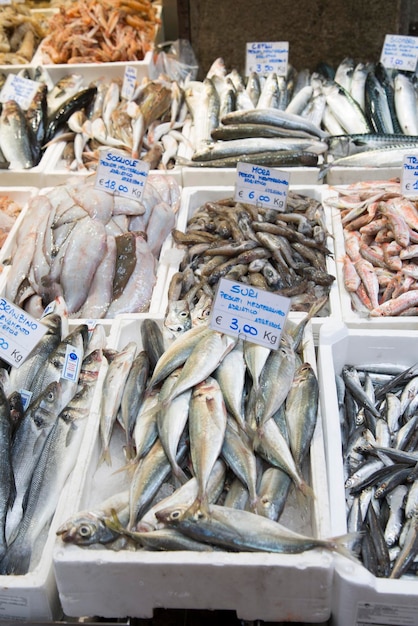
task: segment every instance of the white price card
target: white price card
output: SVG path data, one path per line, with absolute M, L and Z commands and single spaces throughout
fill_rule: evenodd
M 402 70 L 414 72 L 417 66 L 418 54 L 418 37 L 395 35 L 386 35 L 381 54 L 380 61 L 386 68 Z
M 42 338 L 47 331 L 47 327 L 10 301 L 1 296 L 0 301 L 0 358 L 13 366 L 18 368 L 25 360 L 31 351 Z
M 65 354 L 63 370 L 61 376 L 64 379 L 76 382 L 78 381 L 79 374 L 81 366 L 82 359 L 82 355 L 81 351 L 77 348 L 68 344 L 66 347 L 66 354 Z
M 406 154 L 404 157 L 401 178 L 401 191 L 403 195 L 408 196 L 418 196 L 418 154 Z
M 131 100 L 135 92 L 136 87 L 137 75 L 137 71 L 135 67 L 127 65 L 125 69 L 123 82 L 121 92 L 121 96 L 127 100 Z
M 249 76 L 252 72 L 256 72 L 261 75 L 266 75 L 274 71 L 278 75 L 285 76 L 287 72 L 289 46 L 289 42 L 254 42 L 246 44 L 246 62 L 245 75 Z
M 29 107 L 39 87 L 39 82 L 22 77 L 15 74 L 9 74 L 0 92 L 0 102 L 4 103 L 10 100 L 16 101 L 23 110 L 27 110 Z
M 266 208 L 270 208 L 284 212 L 286 207 L 287 197 L 289 186 L 289 173 L 273 168 L 266 167 L 248 163 L 238 162 L 236 170 L 236 180 L 234 201 L 243 202 Z
M 212 308 L 210 320 L 210 328 L 229 335 L 241 337 L 251 342 L 273 349 L 278 349 L 281 336 L 291 304 L 291 299 L 239 282 L 223 278 L 219 281 L 215 299 Z
M 138 201 L 141 201 L 150 167 L 150 164 L 132 157 L 127 152 L 111 148 L 100 150 L 99 162 L 96 173 L 95 184 L 96 188 L 106 191 L 115 195 L 122 195 Z

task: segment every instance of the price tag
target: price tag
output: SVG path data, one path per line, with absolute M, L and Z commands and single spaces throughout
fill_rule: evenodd
M 253 164 L 238 162 L 236 170 L 237 174 L 234 200 L 267 208 L 275 209 L 278 211 L 285 211 L 289 184 L 289 173 L 277 169 L 258 166 Z
M 248 341 L 273 349 L 278 349 L 281 335 L 291 304 L 290 299 L 252 286 L 222 278 L 219 282 L 215 299 L 213 304 L 210 321 L 211 328 L 229 335 L 244 337 Z
M 138 201 L 141 201 L 149 170 L 150 164 L 140 160 L 132 158 L 127 152 L 115 149 L 102 149 L 100 152 L 99 162 L 96 173 L 95 183 L 95 187 L 114 194 L 115 195 L 122 195 Z
M 124 78 L 121 91 L 121 96 L 127 100 L 131 100 L 135 92 L 137 77 L 137 71 L 135 67 L 131 66 L 126 66 L 124 74 Z
M 380 59 L 381 63 L 387 68 L 414 72 L 416 67 L 418 58 L 418 38 L 416 37 L 396 35 L 386 35 Z
M 65 354 L 63 370 L 61 376 L 64 379 L 76 382 L 78 381 L 79 374 L 81 366 L 82 359 L 82 355 L 79 349 L 71 345 L 67 345 L 66 348 L 66 354 Z
M 406 154 L 404 157 L 402 170 L 401 181 L 401 192 L 406 196 L 418 196 L 418 156 L 413 154 Z
M 18 368 L 25 360 L 31 351 L 37 344 L 47 331 L 46 326 L 28 314 L 23 310 L 5 298 L 0 298 L 0 358 L 13 366 Z
M 289 47 L 289 42 L 254 42 L 246 44 L 246 66 L 245 73 L 248 77 L 253 71 L 259 74 L 264 75 L 274 72 L 278 75 L 286 76 L 287 70 Z
M 13 74 L 9 74 L 0 92 L 0 102 L 4 103 L 9 100 L 13 100 L 17 102 L 23 110 L 27 110 L 29 107 L 39 86 L 39 82 L 35 81 Z

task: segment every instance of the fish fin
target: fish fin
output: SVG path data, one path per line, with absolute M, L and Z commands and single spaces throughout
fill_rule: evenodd
M 107 448 L 104 448 L 102 452 L 98 461 L 98 467 L 100 467 L 105 461 L 107 465 L 111 466 L 112 464 L 110 452 L 110 450 L 107 446 Z
M 189 479 L 182 468 L 181 468 L 177 463 L 172 465 L 172 472 L 174 480 L 176 484 L 176 487 L 179 487 L 185 484 Z
M 350 550 L 349 544 L 359 540 L 364 533 L 363 530 L 359 532 L 354 532 L 331 538 L 325 541 L 325 544 L 327 548 L 349 559 L 357 564 L 361 564 L 361 563 L 354 553 Z

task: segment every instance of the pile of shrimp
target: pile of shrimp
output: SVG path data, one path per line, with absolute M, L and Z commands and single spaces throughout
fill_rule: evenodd
M 21 4 L 11 4 L 0 7 L 0 64 L 5 65 L 14 65 L 27 64 L 31 61 L 37 47 L 45 34 L 42 21 L 32 14 L 28 8 Z
M 142 61 L 147 52 L 152 49 L 157 27 L 160 21 L 150 0 L 80 0 L 76 3 L 67 1 L 59 6 L 59 11 L 49 18 L 48 33 L 41 45 L 43 62 L 57 64 L 68 64 Z

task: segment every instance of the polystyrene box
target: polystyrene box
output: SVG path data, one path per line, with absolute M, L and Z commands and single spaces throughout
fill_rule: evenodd
M 12 260 L 17 237 L 22 223 L 27 217 L 30 206 L 30 199 L 36 195 L 46 195 L 53 187 L 65 183 L 55 181 L 53 176 L 48 176 L 47 179 L 50 184 L 42 189 L 32 188 L 23 188 L 19 190 L 10 190 L 17 197 L 21 197 L 26 199 L 23 214 L 20 215 L 8 237 L 0 253 L 0 263 L 7 260 L 7 265 Z M 167 269 L 165 265 L 161 265 L 158 258 L 155 274 L 155 284 L 151 296 L 149 306 L 149 311 L 154 312 L 159 312 L 160 308 L 160 303 L 166 282 L 166 273 Z M 1 274 L 0 272 L 0 294 L 4 294 L 5 284 L 10 268 L 5 265 Z M 99 320 L 106 329 L 108 334 L 113 320 L 109 318 L 104 318 Z M 82 318 L 72 318 L 78 319 L 79 323 L 89 323 L 89 320 Z M 179 220 L 179 211 L 176 212 L 176 220 Z M 5 192 L 8 193 L 8 188 L 5 188 Z M 156 171 L 157 175 L 161 173 Z M 0 194 L 2 189 L 0 186 Z M 153 175 L 151 170 L 150 175 Z M 163 243 L 162 250 L 165 244 Z
M 387 328 L 398 329 L 418 329 L 418 316 L 391 316 L 375 317 L 364 315 L 353 309 L 350 295 L 344 285 L 343 266 L 345 251 L 345 244 L 340 209 L 327 205 L 327 201 L 337 197 L 337 192 L 327 185 L 324 185 L 322 189 L 322 196 L 324 204 L 329 207 L 332 223 L 332 230 L 334 238 L 335 261 L 338 291 L 340 302 L 342 320 L 349 326 L 355 328 L 372 328 L 383 329 Z
M 321 409 L 323 420 L 330 506 L 331 530 L 333 535 L 347 533 L 345 492 L 337 394 L 335 384 L 335 375 L 340 374 L 345 363 L 357 366 L 368 364 L 395 364 L 405 369 L 416 363 L 418 343 L 416 332 L 407 330 L 352 329 L 339 322 L 328 320 L 320 329 L 318 356 L 318 372 L 320 387 Z M 374 577 L 364 566 L 338 556 L 334 557 L 334 575 L 332 601 L 332 622 L 334 626 L 360 626 L 367 624 L 373 626 L 401 626 L 418 624 L 418 581 L 404 577 L 398 581 Z
M 324 183 L 331 185 L 343 185 L 353 183 L 360 181 L 375 180 L 387 180 L 401 177 L 401 167 L 357 167 L 335 166 L 329 168 L 324 179 Z
M 145 618 L 151 617 L 155 608 L 235 610 L 240 618 L 249 620 L 292 621 L 322 622 L 327 620 L 330 613 L 332 570 L 332 555 L 326 551 L 315 550 L 297 555 L 264 553 L 198 552 L 166 552 L 94 550 L 64 543 L 57 537 L 54 558 L 56 578 L 64 613 L 69 616 L 96 615 L 115 618 L 127 616 Z M 100 446 L 97 423 L 96 435 L 91 437 L 89 454 L 84 456 L 72 483 L 74 487 L 69 504 L 74 512 L 94 506 L 105 497 L 126 488 L 125 474 L 117 471 L 125 462 L 121 450 L 123 439 L 114 438 L 111 445 L 112 466 L 98 465 Z M 283 512 L 282 523 L 313 533 L 319 537 L 327 537 L 329 531 L 327 494 L 321 419 L 318 423 L 313 439 L 308 470 L 315 497 L 309 501 L 309 506 L 297 511 L 290 507 Z M 116 320 L 109 339 L 109 345 L 119 349 L 133 339 L 141 349 L 141 325 L 146 316 L 134 319 Z M 315 354 L 311 330 L 308 324 L 304 342 L 304 358 L 315 366 Z M 155 318 L 162 325 L 163 318 Z
M 229 186 L 183 187 L 182 198 L 177 227 L 182 232 L 186 231 L 188 221 L 205 202 L 212 201 L 233 197 L 236 188 Z M 178 271 L 182 253 L 173 241 L 170 235 L 164 245 L 160 257 L 160 263 L 166 266 L 167 273 L 165 290 L 160 303 L 161 311 L 165 313 L 168 302 L 168 288 L 173 275 Z M 312 325 L 315 343 L 317 340 L 318 328 L 329 315 L 341 320 L 340 301 L 336 279 L 331 286 L 329 294 L 329 302 L 324 317 L 320 316 L 312 318 Z M 336 269 L 333 252 L 334 248 L 332 234 L 331 213 L 327 208 L 325 214 L 327 228 L 330 235 L 327 239 L 326 244 L 331 253 L 326 259 L 327 270 L 330 275 L 336 277 Z M 322 202 L 322 185 L 290 185 L 290 190 L 313 198 Z
M 69 503 L 71 499 L 72 488 L 71 484 L 75 470 L 73 470 L 63 488 L 52 520 L 49 528 L 44 531 L 44 543 L 37 563 L 26 575 L 0 575 L 0 620 L 18 620 L 30 624 L 62 619 L 63 613 L 59 599 L 52 557 L 56 539 L 56 530 L 70 514 Z M 96 394 L 100 398 L 100 389 L 105 371 L 101 369 L 94 393 L 91 411 L 87 419 L 75 465 L 83 464 L 83 450 L 87 449 L 91 436 L 90 432 L 96 423 L 94 408 L 97 404 L 95 400 Z M 70 321 L 70 331 L 78 324 Z
M 205 167 L 182 166 L 183 178 L 183 184 L 185 187 L 192 186 L 205 186 L 213 185 L 217 186 L 224 185 L 234 185 L 237 178 L 236 167 L 227 168 Z M 289 181 L 291 185 L 310 185 L 321 184 L 322 180 L 319 178 L 320 170 L 318 167 L 283 167 L 279 170 L 289 173 Z

